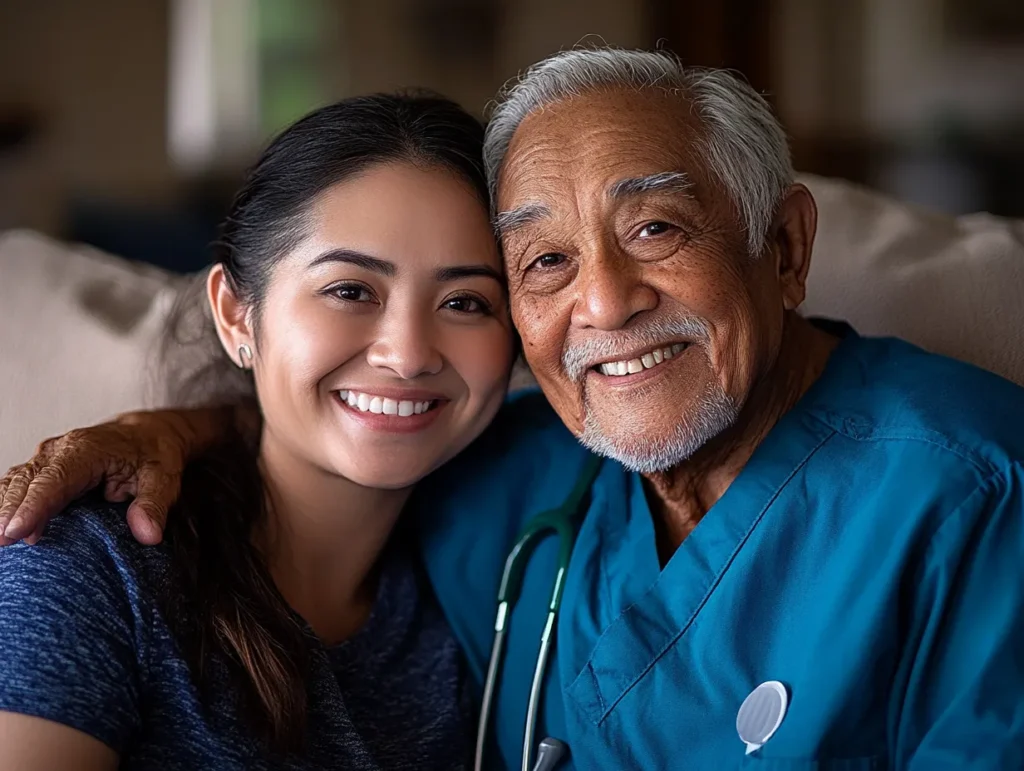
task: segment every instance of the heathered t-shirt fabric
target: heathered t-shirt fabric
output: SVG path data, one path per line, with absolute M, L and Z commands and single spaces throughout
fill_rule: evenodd
M 270 756 L 243 721 L 224 661 L 213 659 L 211 687 L 201 698 L 162 609 L 164 593 L 175 591 L 175 573 L 166 548 L 138 545 L 125 524 L 125 506 L 89 502 L 55 519 L 38 546 L 15 545 L 0 549 L 0 710 L 45 718 L 85 732 L 118 751 L 123 769 L 369 770 L 465 768 L 471 752 L 471 714 L 462 658 L 451 632 L 413 562 L 393 548 L 383 561 L 377 599 L 366 627 L 341 645 L 324 648 L 312 636 L 313 664 L 309 681 L 308 750 L 301 755 Z

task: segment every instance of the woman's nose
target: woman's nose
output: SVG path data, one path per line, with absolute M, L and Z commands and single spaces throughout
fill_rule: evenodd
M 409 317 L 379 326 L 378 337 L 368 350 L 368 362 L 372 367 L 390 370 L 401 379 L 411 379 L 421 376 L 438 374 L 443 366 L 443 358 L 438 345 L 436 329 L 428 320 Z

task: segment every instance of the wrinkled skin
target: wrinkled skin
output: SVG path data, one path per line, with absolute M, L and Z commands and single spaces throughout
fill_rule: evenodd
M 32 544 L 40 538 L 47 521 L 84 493 L 103 484 L 106 499 L 117 502 L 135 498 L 128 511 L 128 522 L 135 537 L 144 544 L 160 543 L 168 511 L 179 494 L 182 471 L 189 456 L 222 433 L 226 422 L 234 417 L 232 408 L 196 410 L 184 417 L 182 413 L 169 411 L 128 413 L 110 422 L 42 441 L 31 461 L 11 468 L 0 480 L 0 546 L 23 539 Z

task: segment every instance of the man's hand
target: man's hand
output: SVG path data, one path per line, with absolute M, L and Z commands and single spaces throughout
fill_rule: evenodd
M 0 547 L 22 539 L 33 544 L 40 538 L 48 521 L 84 493 L 103 484 L 105 497 L 117 503 L 134 497 L 127 514 L 128 523 L 135 538 L 143 544 L 156 544 L 161 541 L 169 509 L 179 496 L 181 476 L 188 460 L 225 435 L 234 418 L 233 407 L 191 410 L 126 413 L 111 422 L 89 428 L 73 430 L 65 435 L 43 441 L 30 461 L 12 468 L 0 480 Z

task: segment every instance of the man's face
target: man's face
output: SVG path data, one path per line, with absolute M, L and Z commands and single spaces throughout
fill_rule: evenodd
M 521 334 L 528 363 L 561 419 L 591 448 L 646 473 L 677 465 L 734 422 L 759 377 L 771 366 L 780 344 L 785 305 L 775 245 L 756 261 L 747 253 L 747 237 L 733 201 L 702 159 L 702 133 L 689 103 L 676 95 L 614 91 L 584 95 L 534 112 L 517 129 L 502 169 L 497 201 L 515 324 Z

